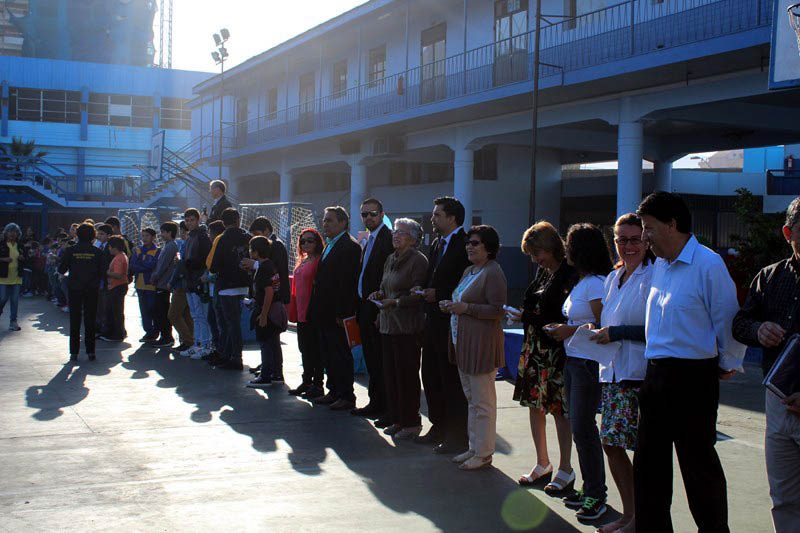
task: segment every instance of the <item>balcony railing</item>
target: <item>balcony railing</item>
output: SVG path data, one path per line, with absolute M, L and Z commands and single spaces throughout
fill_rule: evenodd
M 499 87 L 532 81 L 533 65 L 533 31 L 461 53 L 437 62 L 417 67 L 334 94 L 223 128 L 223 150 L 228 151 L 254 145 L 259 145 L 421 107 L 428 104 L 492 90 Z M 540 48 L 540 77 L 563 76 L 564 73 L 769 25 L 772 17 L 771 2 L 764 0 L 630 0 L 613 6 L 543 27 Z M 216 158 L 220 148 L 219 131 L 196 138 L 184 149 L 192 160 L 200 158 Z
M 766 174 L 767 180 L 767 195 L 787 195 L 796 196 L 800 195 L 800 169 L 790 169 L 768 170 Z

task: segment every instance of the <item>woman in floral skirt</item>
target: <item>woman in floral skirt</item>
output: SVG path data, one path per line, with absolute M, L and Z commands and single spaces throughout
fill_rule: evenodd
M 521 313 L 510 312 L 511 317 L 522 321 L 525 333 L 525 337 L 520 358 L 517 380 L 513 398 L 529 409 L 531 430 L 538 461 L 530 473 L 519 477 L 519 484 L 525 486 L 550 482 L 544 487 L 547 493 L 553 495 L 571 492 L 576 478 L 570 461 L 572 442 L 569 421 L 566 416 L 566 398 L 564 390 L 564 370 L 565 358 L 564 345 L 545 334 L 544 325 L 566 322 L 561 309 L 567 296 L 578 281 L 578 273 L 566 262 L 564 244 L 556 229 L 549 222 L 541 221 L 527 229 L 522 239 L 521 248 L 539 267 L 535 278 L 526 291 Z M 554 416 L 561 457 L 555 478 L 547 449 L 546 428 L 546 414 Z

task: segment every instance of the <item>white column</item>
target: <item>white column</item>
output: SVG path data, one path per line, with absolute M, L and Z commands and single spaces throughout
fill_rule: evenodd
M 562 164 L 557 152 L 553 150 L 539 148 L 536 155 L 536 186 L 534 219 L 531 223 L 543 220 L 550 222 L 558 229 L 560 225 L 561 187 Z
M 351 234 L 355 235 L 364 228 L 360 214 L 360 208 L 361 204 L 366 197 L 367 169 L 365 165 L 354 162 L 351 165 L 350 196 L 350 230 Z
M 617 191 L 617 217 L 630 212 L 635 212 L 642 198 L 642 169 L 643 147 L 643 125 L 639 122 L 620 122 L 618 130 L 618 168 Z
M 293 197 L 293 181 L 291 172 L 287 170 L 282 170 L 279 175 L 280 177 L 280 183 L 279 194 L 280 202 L 291 202 Z
M 668 161 L 655 161 L 654 164 L 655 186 L 655 190 L 671 192 L 672 190 L 672 162 Z
M 474 151 L 469 149 L 454 150 L 454 197 L 462 203 L 465 209 L 465 215 L 464 224 L 467 228 L 472 225 L 473 209 L 473 183 L 474 179 L 473 172 Z

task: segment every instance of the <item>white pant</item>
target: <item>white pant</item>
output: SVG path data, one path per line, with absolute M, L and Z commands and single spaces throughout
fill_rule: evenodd
M 206 347 L 210 346 L 212 339 L 210 327 L 208 321 L 208 304 L 201 301 L 200 295 L 192 292 L 187 292 L 186 294 L 190 312 L 194 326 L 194 336 L 195 344 L 199 346 Z
M 495 383 L 496 369 L 489 373 L 473 375 L 465 373 L 459 370 L 460 379 L 464 393 L 468 402 L 468 421 L 469 449 L 474 452 L 476 457 L 483 458 L 493 455 L 495 450 L 497 406 Z
M 775 529 L 777 533 L 796 532 L 800 527 L 800 417 L 788 412 L 785 406 L 775 394 L 767 389 L 766 396 L 766 463 L 771 497 L 773 502 L 772 515 Z

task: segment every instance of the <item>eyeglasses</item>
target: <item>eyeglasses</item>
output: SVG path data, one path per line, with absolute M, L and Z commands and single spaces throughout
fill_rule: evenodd
M 377 210 L 373 210 L 371 211 L 367 211 L 361 212 L 361 216 L 362 218 L 366 218 L 370 216 L 373 217 L 378 217 L 380 213 L 381 212 Z
M 624 246 L 628 244 L 636 246 L 643 244 L 643 240 L 638 237 L 629 238 L 619 237 L 614 239 L 615 243 L 621 246 Z
M 311 238 L 306 238 L 304 239 L 300 239 L 300 244 L 313 244 L 316 242 L 315 239 Z
M 482 242 L 478 240 L 470 240 L 465 243 L 465 246 L 477 247 L 482 244 Z

